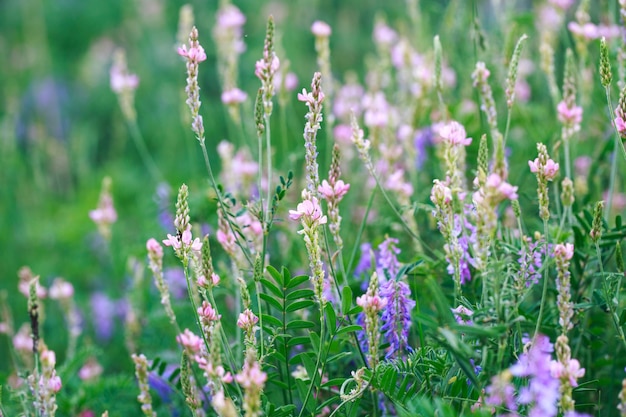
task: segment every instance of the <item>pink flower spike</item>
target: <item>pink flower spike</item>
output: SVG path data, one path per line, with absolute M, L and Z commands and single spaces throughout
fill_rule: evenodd
M 614 120 L 615 126 L 621 137 L 626 137 L 626 123 L 624 119 L 620 116 L 617 116 Z
M 328 37 L 330 36 L 332 32 L 331 28 L 327 23 L 320 21 L 315 21 L 312 25 L 311 30 L 313 34 L 317 37 Z
M 539 163 L 539 159 L 537 158 L 533 161 L 528 161 L 529 166 L 532 173 L 538 173 L 539 169 L 538 167 Z
M 190 350 L 191 352 L 195 353 L 200 351 L 203 343 L 202 339 L 196 335 L 188 329 L 185 329 L 185 331 L 176 337 L 177 342 L 185 348 Z

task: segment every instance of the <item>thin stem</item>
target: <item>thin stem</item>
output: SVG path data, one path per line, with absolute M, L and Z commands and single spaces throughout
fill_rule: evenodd
M 543 272 L 543 280 L 544 280 L 541 300 L 540 301 L 540 308 L 535 330 L 535 338 L 538 335 L 541 327 L 541 323 L 543 316 L 546 302 L 548 285 L 548 270 L 547 266 L 549 259 L 549 245 L 548 224 L 548 220 L 544 218 L 544 236 L 545 244 Z
M 260 358 L 264 358 L 264 345 L 263 322 L 263 317 L 261 305 L 261 300 L 260 296 L 261 290 L 261 285 L 260 281 L 256 280 L 255 283 L 256 291 L 256 295 L 258 307 L 258 312 L 260 332 L 259 337 L 260 335 Z
M 302 417 L 307 404 L 312 393 L 313 388 L 318 377 L 318 375 L 321 379 L 321 375 L 318 374 L 318 370 L 320 367 L 322 348 L 322 344 L 324 343 L 325 317 L 323 310 L 320 305 L 320 345 L 318 350 L 315 368 L 315 374 L 311 376 L 311 381 L 308 388 L 307 393 L 303 401 L 302 407 L 297 417 Z
M 158 167 L 154 161 L 147 147 L 137 123 L 136 120 L 128 120 L 129 131 L 144 164 L 150 173 L 154 180 L 158 182 L 162 181 L 163 177 Z
M 612 119 L 612 124 L 614 128 L 616 133 L 615 138 L 615 143 L 611 168 L 610 180 L 608 198 L 608 208 L 605 213 L 605 220 L 608 222 L 611 210 L 616 177 L 617 175 L 617 159 L 618 148 L 621 149 L 622 155 L 626 161 L 626 150 L 623 143 L 622 143 L 620 134 L 613 120 Z M 610 89 L 607 85 L 605 88 L 605 93 L 610 117 L 614 116 L 614 112 L 610 96 Z
M 218 200 L 219 206 L 223 211 L 225 206 L 222 194 L 220 192 L 213 174 L 204 139 L 203 137 L 201 140 L 199 140 L 201 147 L 210 182 L 215 191 Z M 234 227 L 232 221 L 229 216 L 225 215 L 224 217 L 226 221 L 227 221 L 232 232 L 235 237 L 237 246 L 241 249 L 250 267 L 254 268 L 254 264 L 250 256 L 248 249 L 241 243 L 240 236 L 236 232 Z
M 270 119 L 270 115 L 265 113 L 264 117 L 266 148 L 267 170 L 267 187 L 266 214 L 265 218 L 267 223 L 269 224 L 270 214 L 271 197 L 272 189 L 272 155 L 271 142 Z M 261 194 L 261 190 L 259 188 L 259 195 Z
M 626 337 L 622 328 L 619 323 L 619 319 L 615 310 L 615 306 L 613 305 L 613 301 L 614 297 L 611 297 L 604 272 L 602 258 L 598 240 L 595 242 L 596 252 L 602 277 L 602 281 L 604 296 L 615 328 L 618 334 L 620 340 L 626 348 Z
M 372 206 L 374 198 L 376 192 L 376 188 L 374 188 L 371 193 L 366 208 L 365 213 L 356 236 L 353 249 L 346 271 L 348 273 L 352 273 L 352 266 L 355 261 L 357 252 L 360 246 L 361 238 L 366 225 L 370 210 Z M 347 280 L 347 274 L 346 277 Z

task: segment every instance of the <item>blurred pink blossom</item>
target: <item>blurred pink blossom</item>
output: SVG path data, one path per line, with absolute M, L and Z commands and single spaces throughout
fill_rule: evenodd
M 356 301 L 357 305 L 361 306 L 364 310 L 368 310 L 376 312 L 381 311 L 385 308 L 387 304 L 387 298 L 382 298 L 378 295 L 373 295 L 363 294 L 361 297 L 357 297 Z
M 238 88 L 235 87 L 229 90 L 222 92 L 221 97 L 221 101 L 225 104 L 229 105 L 232 104 L 236 104 L 243 103 L 247 98 L 247 94 Z
M 326 23 L 322 21 L 316 21 L 312 24 L 311 28 L 311 32 L 317 37 L 328 37 L 331 35 L 332 31 L 330 26 Z
M 246 18 L 244 14 L 235 6 L 231 4 L 221 7 L 217 14 L 217 25 L 221 30 L 228 29 L 239 28 L 245 24 Z
M 465 146 L 469 146 L 472 142 L 472 138 L 467 138 L 465 129 L 461 124 L 455 121 L 446 124 L 439 130 L 439 134 L 444 140 L 446 142 L 453 146 L 461 145 Z
M 557 106 L 558 119 L 561 123 L 575 125 L 581 124 L 583 111 L 582 107 L 574 105 L 574 106 L 570 108 L 565 101 L 561 101 Z
M 193 353 L 198 353 L 203 345 L 203 340 L 188 329 L 185 329 L 184 332 L 179 334 L 176 338 L 177 342 L 186 349 L 187 349 Z
M 187 49 L 187 45 L 183 45 L 177 49 L 177 53 L 181 56 L 185 57 L 191 62 L 197 63 L 205 61 L 207 58 L 204 48 L 200 45 L 194 46 Z
M 66 281 L 61 278 L 56 278 L 53 283 L 49 290 L 49 296 L 51 299 L 62 300 L 66 300 L 71 298 L 74 294 L 74 288 L 72 284 Z

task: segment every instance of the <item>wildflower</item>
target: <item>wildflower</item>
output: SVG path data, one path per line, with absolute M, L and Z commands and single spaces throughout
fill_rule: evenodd
M 399 240 L 395 238 L 386 237 L 386 239 L 380 244 L 378 248 L 377 265 L 380 270 L 379 276 L 384 278 L 387 274 L 394 279 L 399 270 L 399 263 L 397 257 L 401 250 L 397 247 Z
M 379 327 L 379 318 L 378 313 L 386 307 L 388 299 L 379 297 L 378 279 L 375 271 L 371 277 L 367 292 L 356 299 L 356 304 L 363 308 L 363 319 L 365 326 L 365 332 L 367 344 L 368 362 L 372 369 L 376 369 L 378 362 L 378 347 L 380 338 Z
M 580 124 L 582 120 L 582 108 L 579 106 L 568 107 L 566 101 L 561 101 L 557 107 L 558 117 L 560 122 L 564 124 L 568 124 L 576 126 L 575 131 L 580 130 Z
M 472 143 L 472 138 L 467 138 L 465 129 L 461 124 L 455 121 L 452 121 L 441 128 L 438 133 L 444 140 L 446 142 L 453 146 L 457 146 L 460 145 L 464 146 L 468 146 Z
M 216 310 L 205 300 L 203 300 L 202 304 L 197 311 L 203 324 L 208 325 L 212 322 L 217 321 L 221 318 L 221 315 L 217 314 Z
M 383 310 L 381 318 L 382 325 L 380 331 L 384 334 L 385 340 L 391 344 L 385 358 L 397 357 L 399 352 L 404 348 L 408 348 L 408 336 L 410 327 L 412 322 L 411 317 L 411 310 L 415 307 L 416 302 L 410 298 L 411 292 L 408 285 L 400 280 L 390 279 L 380 287 L 380 296 L 386 300 L 387 307 Z
M 267 374 L 261 370 L 261 368 L 258 362 L 248 356 L 241 372 L 236 375 L 235 379 L 244 389 L 243 408 L 246 416 L 256 417 L 261 415 L 261 397 L 260 397 L 267 379 Z
M 186 58 L 187 76 L 187 85 L 185 90 L 188 98 L 186 102 L 191 112 L 192 120 L 192 129 L 199 141 L 204 143 L 204 129 L 202 116 L 198 114 L 201 104 L 199 97 L 198 74 L 199 63 L 206 60 L 207 56 L 203 48 L 198 41 L 198 31 L 194 25 L 189 35 L 189 46 L 185 45 L 179 47 L 177 51 L 180 56 Z
M 243 330 L 247 330 L 251 329 L 257 323 L 259 319 L 250 309 L 246 309 L 244 312 L 239 315 L 237 322 L 237 326 Z
M 89 216 L 94 223 L 96 223 L 99 232 L 104 239 L 109 240 L 111 236 L 111 225 L 117 221 L 117 214 L 113 204 L 113 200 L 111 190 L 112 181 L 110 177 L 103 177 L 102 186 L 99 198 L 98 206 L 96 209 L 89 212 Z
M 472 317 L 474 312 L 468 308 L 460 304 L 458 307 L 451 310 L 454 315 L 456 322 L 463 325 L 473 325 Z
M 194 354 L 200 351 L 204 344 L 203 340 L 188 329 L 185 329 L 184 332 L 179 334 L 176 338 L 177 342 L 190 354 Z
M 49 290 L 49 298 L 57 300 L 67 300 L 72 298 L 74 294 L 74 288 L 71 283 L 66 281 L 61 278 L 56 278 L 53 283 Z
M 98 362 L 95 358 L 90 358 L 81 368 L 78 373 L 79 378 L 83 381 L 90 382 L 98 379 L 101 374 L 102 374 L 103 370 L 102 366 Z
M 318 193 L 327 201 L 328 213 L 330 219 L 329 228 L 334 241 L 337 247 L 337 250 L 341 250 L 343 246 L 343 242 L 339 233 L 342 219 L 339 213 L 338 205 L 350 188 L 350 185 L 345 183 L 339 179 L 341 174 L 340 163 L 341 153 L 340 155 L 339 147 L 336 143 L 333 148 L 332 158 L 328 176 L 328 180 L 323 180 L 322 184 L 318 186 Z
M 307 121 L 305 125 L 303 136 L 305 141 L 306 179 L 307 189 L 313 196 L 317 195 L 317 188 L 319 185 L 319 178 L 317 157 L 318 153 L 316 144 L 317 132 L 323 119 L 322 108 L 322 104 L 324 100 L 324 94 L 321 88 L 321 72 L 316 72 L 313 77 L 311 84 L 311 92 L 307 92 L 304 88 L 298 95 L 298 100 L 305 102 L 309 110 L 305 117 Z
M 311 28 L 311 32 L 317 37 L 327 37 L 331 35 L 332 31 L 330 27 L 327 23 L 320 21 L 316 21 L 312 24 Z
M 547 182 L 553 180 L 557 175 L 559 168 L 559 164 L 550 159 L 548 155 L 547 150 L 544 144 L 540 143 L 537 146 L 539 156 L 533 161 L 528 162 L 531 171 L 537 175 L 538 188 L 537 192 L 539 197 L 540 217 L 546 221 L 549 217 L 549 200 L 547 186 Z
M 273 17 L 270 16 L 267 23 L 266 35 L 262 59 L 258 60 L 255 65 L 255 75 L 261 80 L 261 98 L 263 105 L 264 113 L 266 118 L 271 115 L 273 106 L 272 101 L 274 94 L 274 76 L 278 71 L 280 66 L 280 62 L 274 51 L 274 24 Z
M 313 283 L 315 295 L 322 310 L 326 302 L 324 295 L 323 296 L 325 274 L 321 259 L 321 252 L 319 232 L 319 227 L 327 222 L 327 217 L 324 215 L 316 197 L 311 196 L 305 188 L 302 193 L 303 201 L 299 203 L 296 210 L 291 210 L 289 215 L 292 220 L 299 220 L 304 228 L 297 233 L 304 235 L 305 244 L 309 257 L 309 264 L 312 274 L 310 277 Z
M 152 399 L 149 392 L 148 373 L 148 362 L 146 357 L 142 354 L 139 355 L 133 354 L 132 359 L 135 364 L 135 372 L 139 385 L 140 394 L 137 398 L 141 405 L 141 409 L 145 416 L 150 417 L 157 417 L 152 407 Z
M 237 88 L 232 88 L 232 89 L 225 91 L 221 94 L 221 101 L 225 104 L 229 105 L 243 103 L 247 98 L 247 94 L 241 90 Z

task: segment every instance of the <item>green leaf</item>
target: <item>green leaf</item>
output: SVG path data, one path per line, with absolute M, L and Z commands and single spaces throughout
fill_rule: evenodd
M 327 317 L 327 324 L 329 328 L 330 332 L 330 334 L 335 334 L 335 333 L 337 329 L 337 321 L 336 314 L 334 310 L 334 308 L 331 303 L 326 303 L 325 308 L 326 313 Z
M 279 285 L 283 286 L 283 278 L 280 272 L 270 265 L 269 264 L 266 268 L 267 271 L 274 279 Z
M 283 309 L 282 303 L 271 296 L 271 295 L 263 293 L 260 293 L 259 295 L 261 299 L 262 299 L 267 302 L 274 307 L 279 311 L 282 311 Z
M 315 324 L 309 321 L 301 320 L 293 320 L 288 323 L 286 327 L 288 330 L 303 329 L 314 328 Z
M 348 315 L 354 315 L 362 312 L 363 311 L 362 307 L 357 305 L 357 306 L 352 307 L 348 312 Z
M 282 322 L 282 321 L 275 317 L 267 314 L 263 314 L 261 315 L 263 322 L 264 325 L 269 324 L 278 328 L 282 328 L 283 323 Z
M 287 342 L 287 346 L 290 348 L 301 345 L 304 345 L 310 343 L 311 341 L 310 337 L 306 336 L 295 336 L 297 337 L 293 337 Z M 291 359 L 290 362 L 291 364 Z
M 309 337 L 311 341 L 314 352 L 316 353 L 319 351 L 320 347 L 320 338 L 318 334 L 314 332 L 309 333 Z
M 347 379 L 345 378 L 334 378 L 327 381 L 322 384 L 321 385 L 322 388 L 333 387 L 341 387 L 341 386 L 344 382 Z
M 261 278 L 260 281 L 263 285 L 264 287 L 268 289 L 278 297 L 282 299 L 284 295 L 282 291 L 271 282 L 265 278 Z
M 287 305 L 286 310 L 287 312 L 291 312 L 303 309 L 308 308 L 315 305 L 315 302 L 311 300 L 303 300 L 299 301 L 296 301 L 292 303 Z
M 339 335 L 340 335 L 357 331 L 361 331 L 363 330 L 362 326 L 358 325 L 349 325 L 339 329 L 336 334 Z
M 352 304 L 352 299 L 353 295 L 352 291 L 350 287 L 346 285 L 342 290 L 342 313 L 344 316 L 348 314 L 348 310 L 349 311 Z
M 300 276 L 293 277 L 286 286 L 286 288 L 290 289 L 295 287 L 309 280 L 309 276 L 305 275 L 298 275 Z
M 326 361 L 326 363 L 330 363 L 341 359 L 347 357 L 351 356 L 354 354 L 351 352 L 344 352 L 346 351 L 330 356 Z
M 296 290 L 292 292 L 289 293 L 286 297 L 287 300 L 302 299 L 309 299 L 314 297 L 314 291 L 310 289 L 302 289 L 300 290 Z

